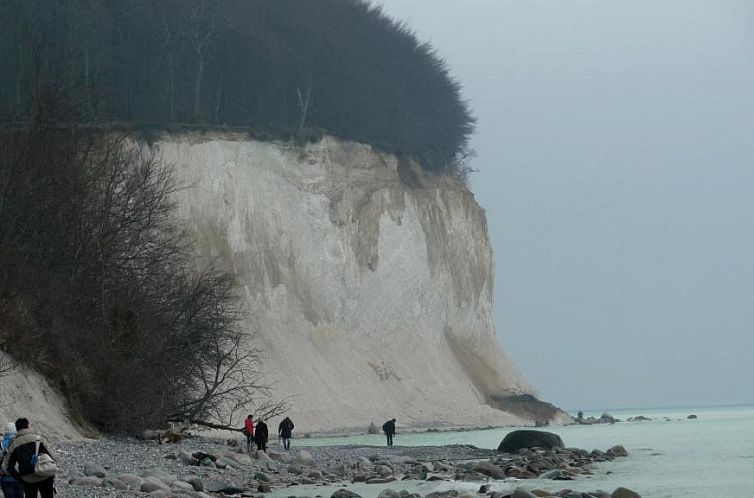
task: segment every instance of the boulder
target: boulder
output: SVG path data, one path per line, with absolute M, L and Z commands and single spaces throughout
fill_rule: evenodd
M 374 469 L 375 472 L 384 477 L 389 476 L 393 474 L 393 469 L 388 465 L 377 465 Z
M 236 469 L 243 470 L 246 466 L 234 459 L 226 456 L 220 456 L 215 463 L 216 467 L 220 468 L 219 465 L 223 465 L 226 467 L 230 467 Z
M 300 466 L 292 464 L 287 467 L 288 473 L 293 474 L 302 474 L 303 471 Z
M 178 453 L 178 458 L 183 464 L 188 465 L 199 465 L 199 460 L 195 458 L 192 454 L 185 450 L 181 449 Z
M 102 479 L 94 476 L 83 476 L 85 477 L 80 477 L 69 480 L 69 484 L 76 486 L 100 486 L 102 483 Z
M 170 488 L 166 483 L 155 477 L 146 477 L 141 484 L 140 489 L 143 492 L 150 493 L 155 491 L 162 490 L 168 491 Z
M 269 493 L 271 492 L 271 488 L 269 483 L 265 482 L 260 482 L 257 487 L 257 491 L 261 493 Z
M 401 498 L 401 495 L 397 492 L 391 489 L 384 489 L 384 490 L 380 492 L 377 498 Z
M 254 474 L 254 478 L 258 481 L 266 482 L 270 482 L 271 481 L 270 477 L 262 472 L 257 472 Z
M 621 445 L 616 445 L 607 450 L 606 454 L 616 457 L 627 457 L 628 453 L 626 449 Z
M 368 484 L 383 484 L 396 481 L 396 478 L 392 476 L 388 476 L 386 477 L 372 477 L 367 479 L 366 482 Z
M 373 422 L 370 422 L 370 424 L 367 430 L 367 433 L 370 434 L 379 434 L 380 430 L 377 425 Z
M 154 498 L 168 498 L 172 497 L 172 493 L 168 490 L 159 489 L 151 492 L 149 492 L 147 496 Z
M 696 416 L 698 415 L 693 414 L 689 414 L 691 415 L 688 415 L 687 419 L 691 420 L 699 418 Z
M 130 473 L 122 473 L 117 476 L 117 479 L 127 484 L 128 486 L 136 488 L 140 488 L 143 482 L 142 478 L 134 474 Z
M 627 488 L 619 487 L 612 493 L 611 498 L 642 498 L 639 494 Z
M 195 491 L 193 487 L 190 483 L 183 481 L 178 480 L 172 483 L 171 488 L 172 491 L 177 492 L 192 493 Z
M 537 495 L 534 494 L 522 488 L 518 487 L 519 488 L 516 488 L 511 496 L 511 498 L 537 498 Z
M 252 461 L 251 457 L 249 455 L 240 453 L 232 452 L 227 452 L 222 455 L 244 466 L 251 465 Z
M 238 494 L 243 492 L 244 490 L 232 483 L 227 482 L 218 480 L 210 480 L 204 483 L 205 490 L 211 493 L 234 494 Z
M 610 494 L 604 491 L 600 490 L 595 490 L 588 493 L 595 498 L 611 498 Z
M 294 461 L 299 465 L 306 466 L 312 466 L 315 462 L 313 456 L 308 451 L 304 450 L 300 450 L 297 454 Z
M 198 476 L 186 476 L 183 481 L 188 483 L 192 486 L 195 491 L 204 491 L 204 485 L 202 479 Z
M 610 424 L 620 421 L 605 411 L 601 416 L 599 420 L 602 423 L 610 423 Z
M 287 452 L 283 453 L 270 451 L 269 450 L 268 455 L 272 460 L 282 463 L 286 463 L 286 464 L 291 462 L 291 457 Z
M 561 438 L 556 434 L 544 431 L 528 430 L 517 430 L 507 434 L 498 447 L 498 451 L 508 453 L 516 453 L 521 449 L 537 447 L 547 449 L 560 448 L 564 448 L 564 444 Z
M 317 470 L 312 470 L 306 475 L 311 479 L 319 480 L 323 479 L 323 475 L 321 471 Z
M 162 471 L 156 470 L 148 470 L 143 473 L 144 478 L 153 478 L 160 481 L 168 485 L 172 484 L 173 482 L 177 480 L 176 476 Z
M 553 469 L 540 474 L 539 477 L 541 479 L 554 479 L 552 480 L 561 479 L 563 476 L 563 471 L 560 469 Z
M 342 488 L 337 490 L 332 494 L 330 498 L 361 498 L 361 496 L 354 492 L 347 489 L 342 489 Z
M 101 466 L 88 464 L 84 468 L 83 472 L 86 476 L 90 476 L 94 477 L 103 478 L 107 476 L 107 472 Z
M 477 472 L 492 478 L 495 479 L 505 479 L 506 475 L 503 469 L 489 461 L 479 461 L 472 464 L 472 469 Z
M 124 482 L 116 478 L 110 477 L 102 479 L 102 484 L 103 486 L 121 490 L 128 490 L 129 486 Z

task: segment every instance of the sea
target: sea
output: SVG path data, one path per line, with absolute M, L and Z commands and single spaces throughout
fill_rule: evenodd
M 491 490 L 511 490 L 518 486 L 529 490 L 540 489 L 553 492 L 566 488 L 584 492 L 599 489 L 610 492 L 621 486 L 634 490 L 644 498 L 704 498 L 731 497 L 754 498 L 754 406 L 652 409 L 610 411 L 610 415 L 625 421 L 613 424 L 554 426 L 542 428 L 559 434 L 568 447 L 605 450 L 617 444 L 623 445 L 629 452 L 628 457 L 598 464 L 592 476 L 581 477 L 573 481 L 527 480 L 495 481 L 491 483 Z M 469 431 L 400 433 L 400 427 L 395 439 L 395 445 L 410 446 L 469 444 L 482 448 L 496 448 L 505 435 L 514 427 Z M 397 491 L 403 489 L 423 494 L 450 489 L 478 491 L 480 482 L 443 482 L 435 483 L 403 481 L 391 487 Z M 295 446 L 337 445 L 384 445 L 384 435 L 359 435 L 355 436 L 293 440 Z M 372 498 L 389 485 L 354 484 L 348 487 L 366 498 Z M 639 416 L 650 417 L 650 421 L 624 422 L 629 418 Z M 305 494 L 330 496 L 322 487 Z M 585 412 L 585 416 L 600 416 L 602 412 Z M 689 419 L 688 415 L 696 415 L 697 419 Z M 306 490 L 298 488 L 296 492 L 300 494 Z

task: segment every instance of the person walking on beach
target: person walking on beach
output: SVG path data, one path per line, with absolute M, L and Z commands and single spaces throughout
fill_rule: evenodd
M 278 428 L 278 432 L 279 436 L 282 440 L 284 449 L 290 450 L 290 439 L 292 436 L 292 432 L 294 428 L 294 424 L 290 418 L 286 416 L 280 423 Z
M 244 427 L 241 432 L 246 436 L 247 442 L 247 452 L 251 450 L 251 445 L 253 441 L 254 437 L 254 426 L 253 417 L 250 413 L 244 421 Z
M 41 476 L 35 473 L 35 463 L 41 455 L 49 455 L 53 460 L 57 459 L 48 443 L 44 437 L 32 431 L 29 427 L 29 421 L 25 418 L 20 418 L 15 422 L 16 436 L 12 441 L 2 462 L 2 469 L 22 483 L 25 498 L 54 498 L 54 476 Z
M 23 488 L 21 482 L 8 473 L 7 473 L 0 468 L 0 488 L 5 498 L 24 498 Z M 0 462 L 4 461 L 12 441 L 16 435 L 16 428 L 14 422 L 9 422 L 6 426 L 2 441 L 0 441 Z
M 268 428 L 265 422 L 261 418 L 257 422 L 255 431 L 254 435 L 254 439 L 257 446 L 257 450 L 266 451 L 267 447 L 266 447 L 268 439 Z
M 382 429 L 386 436 L 387 440 L 387 446 L 393 446 L 393 437 L 396 431 L 395 426 L 396 419 L 394 418 L 383 424 Z

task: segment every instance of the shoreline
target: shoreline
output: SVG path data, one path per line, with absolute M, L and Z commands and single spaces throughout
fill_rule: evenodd
M 588 491 L 589 482 L 581 477 L 590 476 L 598 462 L 614 459 L 608 452 L 590 452 L 576 449 L 524 450 L 514 455 L 468 445 L 422 446 L 305 446 L 306 439 L 297 439 L 298 444 L 289 453 L 272 443 L 266 452 L 246 452 L 245 443 L 239 438 L 223 441 L 214 438 L 194 437 L 172 444 L 126 439 L 102 439 L 59 443 L 60 469 L 56 482 L 62 496 L 77 498 L 96 495 L 116 498 L 137 496 L 206 498 L 220 496 L 265 496 L 278 497 L 301 496 L 348 498 L 379 496 L 383 498 L 448 498 L 473 491 L 475 496 L 487 495 L 491 498 L 503 498 L 506 493 L 534 478 L 539 482 Z M 382 496 L 390 489 L 396 496 Z

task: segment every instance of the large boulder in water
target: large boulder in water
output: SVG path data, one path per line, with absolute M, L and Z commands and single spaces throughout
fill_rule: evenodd
M 561 438 L 556 434 L 544 431 L 528 430 L 517 430 L 507 434 L 499 446 L 497 451 L 508 453 L 517 453 L 520 449 L 537 447 L 545 449 L 563 448 L 564 444 Z

